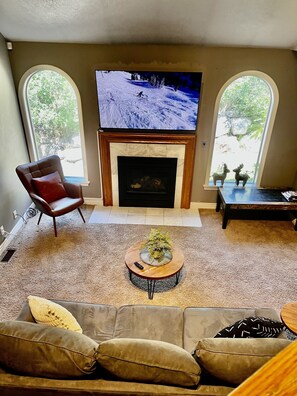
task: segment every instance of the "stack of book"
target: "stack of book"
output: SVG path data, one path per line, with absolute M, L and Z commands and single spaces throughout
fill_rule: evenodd
M 296 201 L 297 203 L 297 191 L 284 191 L 286 192 L 281 192 L 281 193 L 285 198 L 288 201 L 294 202 Z

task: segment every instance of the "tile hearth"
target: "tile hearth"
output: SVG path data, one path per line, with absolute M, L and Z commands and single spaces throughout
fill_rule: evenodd
M 103 206 L 95 206 L 88 223 L 122 224 L 133 224 L 156 225 L 173 226 L 196 227 L 202 227 L 202 225 L 198 209 L 161 208 L 140 208 L 111 206 L 107 207 Z

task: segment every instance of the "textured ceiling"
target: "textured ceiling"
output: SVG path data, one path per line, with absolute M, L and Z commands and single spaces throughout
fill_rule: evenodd
M 7 40 L 16 41 L 66 42 L 111 44 L 122 43 L 183 44 L 195 44 L 209 46 L 225 46 L 264 47 L 297 49 L 297 0 L 6 0 L 0 0 L 0 32 Z

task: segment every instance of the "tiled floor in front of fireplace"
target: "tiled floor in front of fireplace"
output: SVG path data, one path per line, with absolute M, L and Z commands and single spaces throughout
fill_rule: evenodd
M 201 227 L 202 225 L 198 209 L 187 209 L 165 208 L 144 208 L 122 207 L 117 207 L 115 206 L 111 207 L 95 206 L 88 223 L 99 223 L 128 224 L 136 224 L 157 225 L 176 226 L 197 227 Z

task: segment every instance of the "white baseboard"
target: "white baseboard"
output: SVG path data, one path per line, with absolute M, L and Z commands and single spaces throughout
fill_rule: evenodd
M 103 199 L 101 198 L 88 198 L 84 197 L 84 203 L 88 205 L 101 206 L 103 206 Z
M 23 225 L 24 224 L 22 219 L 19 219 L 19 220 L 9 234 L 5 239 L 0 246 L 0 256 L 8 249 L 9 245 L 14 238 L 22 227 Z
M 199 202 L 191 202 L 190 204 L 190 208 L 193 209 L 215 209 L 216 207 L 216 203 Z

